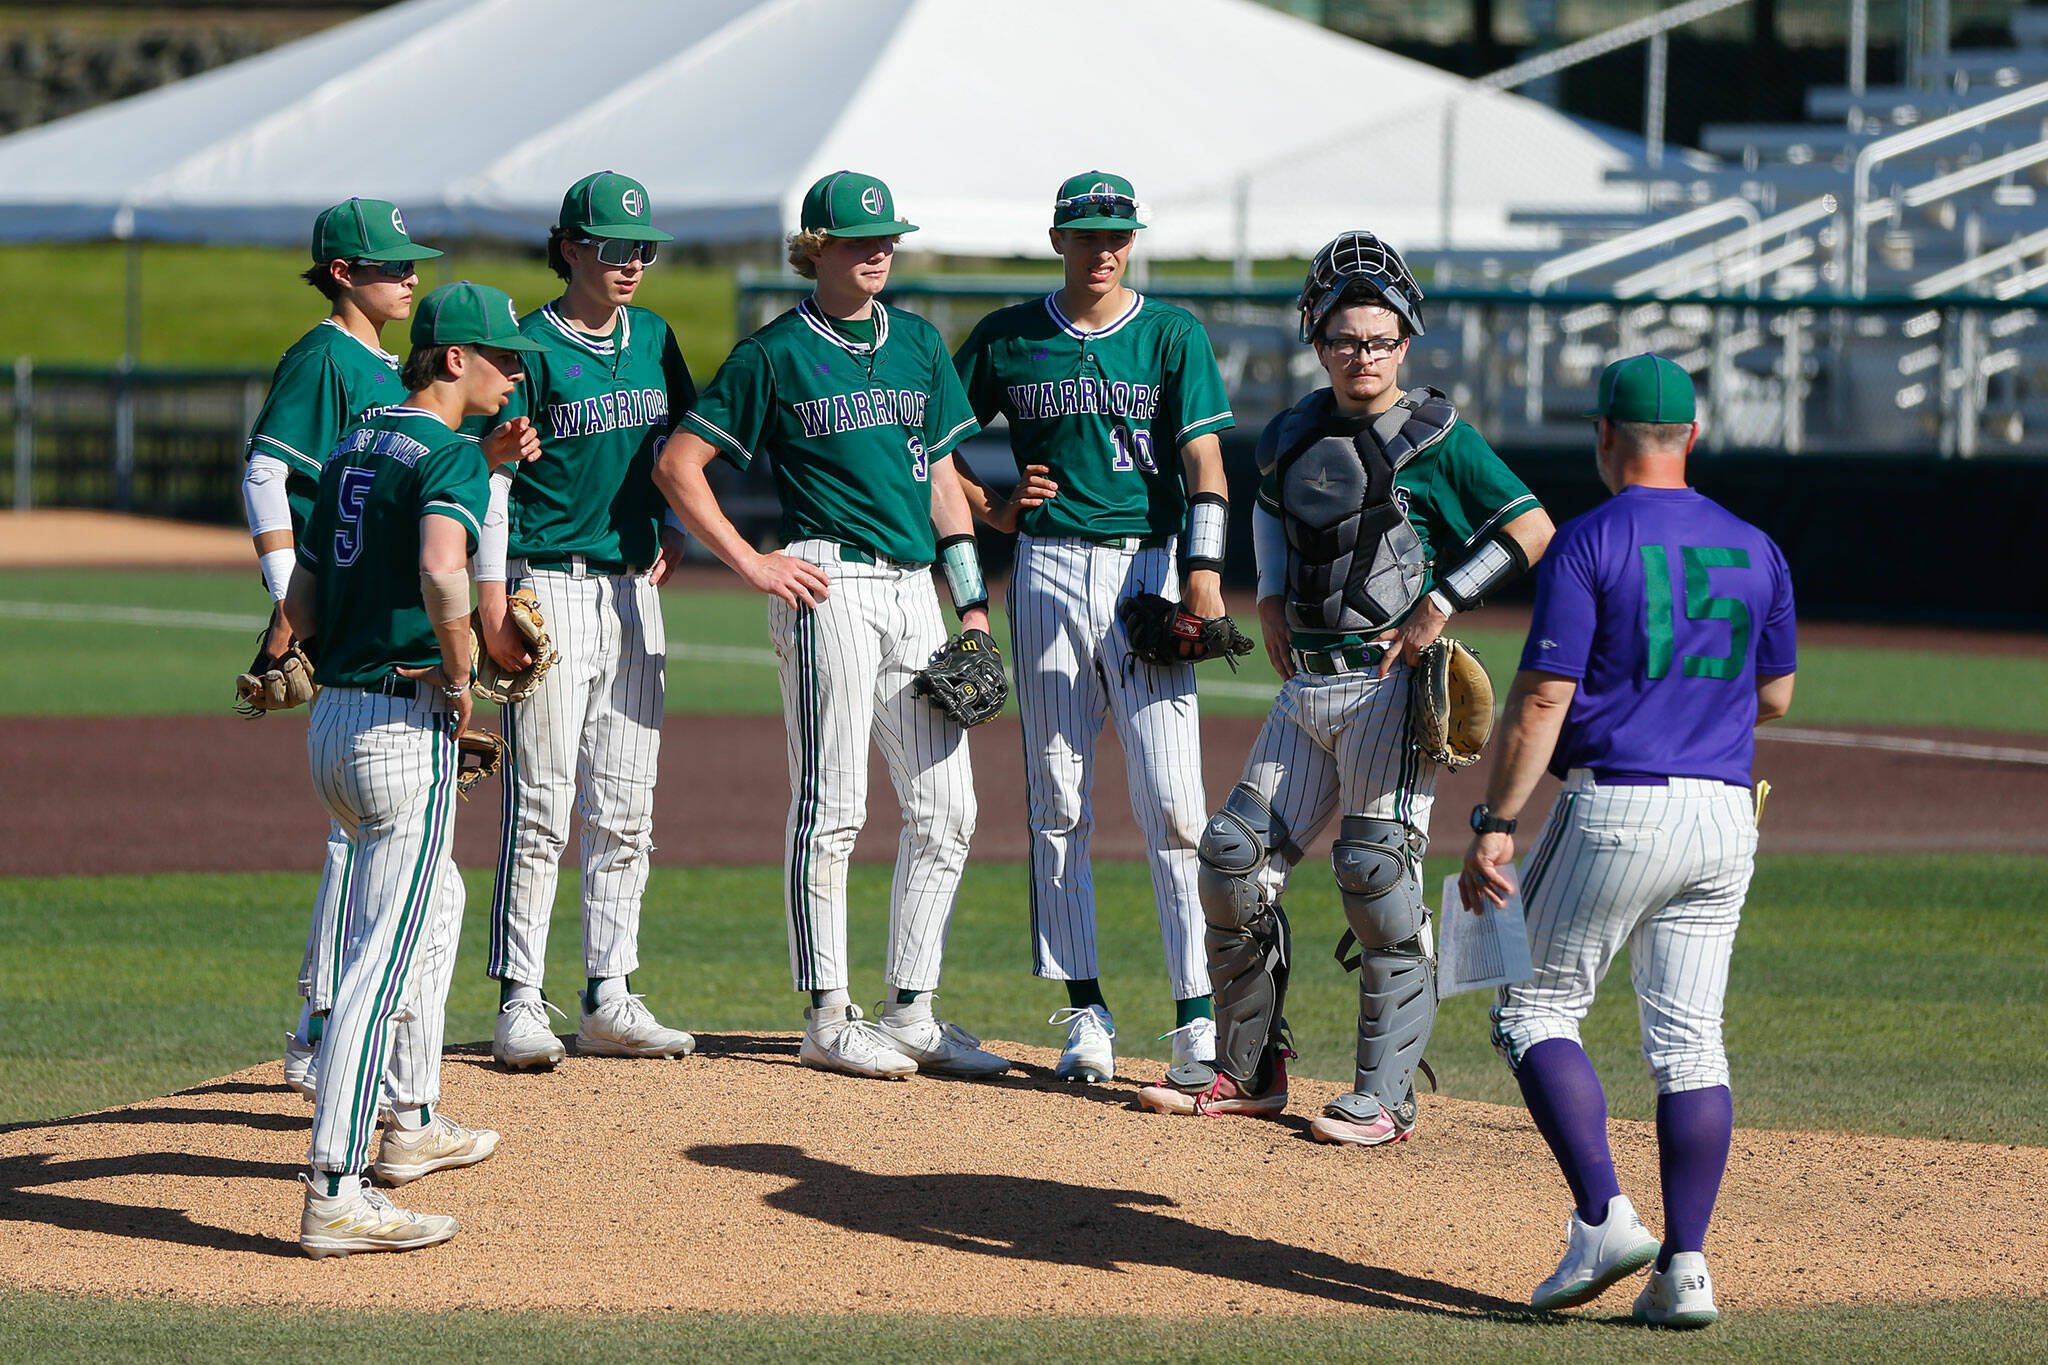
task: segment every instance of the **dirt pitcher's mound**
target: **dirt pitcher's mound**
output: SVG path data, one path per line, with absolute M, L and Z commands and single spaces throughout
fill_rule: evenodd
M 1200 1303 L 1206 1312 L 1301 1313 L 1370 1309 L 1466 1314 L 1517 1310 L 1563 1249 L 1564 1186 L 1524 1115 L 1513 1109 L 1430 1097 L 1417 1141 L 1371 1152 L 1310 1142 L 1305 1121 L 1336 1088 L 1297 1081 L 1288 1120 L 1162 1118 L 1136 1109 L 1133 1086 L 1071 1088 L 1050 1080 L 1051 1052 L 1015 1046 L 1024 1072 L 1001 1083 L 860 1081 L 800 1069 L 790 1036 L 707 1037 L 699 1057 L 673 1062 L 571 1059 L 554 1075 L 513 1076 L 493 1069 L 479 1047 L 449 1060 L 448 1112 L 505 1134 L 493 1160 L 405 1186 L 400 1202 L 463 1219 L 455 1241 L 426 1251 L 310 1262 L 295 1247 L 310 1109 L 280 1086 L 275 1064 L 138 1106 L 0 1133 L 0 1282 L 38 1288 L 232 1302 L 403 1308 L 1122 1314 Z M 1823 1134 L 1739 1132 L 1709 1249 L 1723 1306 L 1911 1301 L 2041 1292 L 2036 1236 L 2048 1209 L 2048 1151 Z M 1616 1124 L 1621 1176 L 1653 1228 L 1658 1224 L 1654 1140 L 1644 1124 Z M 1633 1285 L 1614 1289 L 1595 1311 L 1626 1313 Z

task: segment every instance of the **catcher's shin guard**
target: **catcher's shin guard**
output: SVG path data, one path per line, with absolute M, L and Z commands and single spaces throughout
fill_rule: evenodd
M 1253 1084 L 1282 1028 L 1291 936 L 1279 904 L 1266 905 L 1255 880 L 1273 853 L 1287 844 L 1287 829 L 1253 788 L 1239 783 L 1209 823 L 1198 846 L 1198 890 L 1208 928 L 1205 936 L 1218 1030 L 1216 1068 L 1243 1084 Z
M 1360 1002 L 1355 1076 L 1357 1092 L 1378 1101 L 1404 1127 L 1414 1119 L 1413 1078 L 1433 1029 L 1438 1000 L 1435 973 L 1422 939 L 1427 916 L 1414 866 L 1410 830 L 1400 822 L 1345 815 L 1331 856 L 1351 934 L 1359 944 Z

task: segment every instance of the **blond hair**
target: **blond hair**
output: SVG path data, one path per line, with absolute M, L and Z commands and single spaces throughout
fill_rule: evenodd
M 829 233 L 819 229 L 804 229 L 788 235 L 786 242 L 788 263 L 801 278 L 813 280 L 817 279 L 815 259 L 824 249 L 829 239 Z

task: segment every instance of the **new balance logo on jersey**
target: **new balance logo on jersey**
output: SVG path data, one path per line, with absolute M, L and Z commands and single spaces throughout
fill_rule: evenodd
M 1031 420 L 1094 412 L 1150 422 L 1160 403 L 1160 388 L 1154 385 L 1113 382 L 1086 377 L 1006 386 L 1007 393 L 1019 420 Z
M 918 391 L 872 389 L 851 394 L 798 402 L 792 406 L 802 425 L 804 437 L 814 437 L 887 425 L 923 428 L 928 395 Z
M 652 426 L 665 422 L 669 413 L 668 394 L 663 388 L 614 391 L 573 402 L 548 405 L 547 414 L 553 437 L 583 436 L 625 428 Z

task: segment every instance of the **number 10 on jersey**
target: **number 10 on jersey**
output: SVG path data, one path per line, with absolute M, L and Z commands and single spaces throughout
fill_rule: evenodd
M 1151 433 L 1141 430 L 1133 431 L 1119 425 L 1111 428 L 1113 455 L 1112 468 L 1117 471 L 1129 471 L 1134 468 L 1141 468 L 1148 473 L 1156 472 Z

